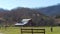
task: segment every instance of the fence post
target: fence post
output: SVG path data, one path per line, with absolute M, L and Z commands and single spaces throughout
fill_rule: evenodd
M 44 34 L 45 34 L 45 28 L 44 30 Z
M 33 28 L 32 30 L 32 34 L 33 34 Z
M 51 27 L 51 32 L 53 32 L 53 27 Z
M 21 34 L 22 34 L 22 27 L 21 29 Z

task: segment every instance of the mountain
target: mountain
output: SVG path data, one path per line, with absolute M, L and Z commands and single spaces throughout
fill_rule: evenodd
M 16 8 L 15 8 L 9 11 L 9 10 L 0 9 L 0 19 L 1 17 L 6 19 L 8 19 L 6 20 L 12 19 L 12 21 L 18 21 L 20 19 L 28 18 L 32 18 L 33 20 L 37 20 L 37 17 L 39 19 L 40 18 L 44 16 L 46 16 L 40 13 L 34 9 L 26 8 L 22 7 L 18 7 Z
M 54 22 L 53 21 L 52 17 L 44 16 L 46 15 L 42 14 L 44 12 L 40 13 L 41 10 L 42 12 L 43 8 L 39 9 L 34 9 L 21 7 L 16 7 L 18 8 L 15 8 L 11 10 L 0 9 L 0 18 L 2 18 L 3 20 L 0 19 L 0 23 L 1 21 L 0 25 L 2 23 L 6 25 L 11 25 L 17 23 L 17 22 L 20 23 L 22 19 L 28 19 L 32 18 L 32 20 L 34 24 L 32 25 L 39 26 L 43 26 L 48 25 L 48 26 L 53 24 L 50 24 Z M 46 10 L 45 7 L 44 10 Z M 29 22 L 29 24 L 30 24 L 30 23 Z
M 15 12 L 19 12 L 16 14 L 24 14 L 29 15 L 30 12 L 30 14 L 33 13 L 31 14 L 36 13 L 43 14 L 49 16 L 57 16 L 55 15 L 59 16 L 60 14 L 60 4 L 52 6 L 51 6 L 40 8 L 34 9 L 36 8 L 32 9 L 28 8 L 20 7 L 15 8 L 10 11 L 9 10 L 5 10 L 1 8 L 0 9 L 0 14 L 3 13 L 1 14 L 6 13 L 12 12 L 10 13 Z
M 59 5 L 49 6 L 50 7 L 41 8 L 37 9 L 37 11 L 44 14 L 48 16 L 53 16 L 60 15 L 60 3 Z

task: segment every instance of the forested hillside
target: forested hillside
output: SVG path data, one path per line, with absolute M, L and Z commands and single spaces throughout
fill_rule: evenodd
M 51 17 L 45 15 L 39 12 L 35 9 L 26 8 L 22 7 L 18 7 L 11 10 L 8 10 L 0 9 L 0 18 L 4 19 L 2 20 L 0 19 L 1 24 L 4 25 L 2 24 L 9 25 L 13 25 L 18 22 L 21 22 L 21 20 L 27 18 L 25 19 L 29 18 L 32 18 L 32 20 L 35 25 L 33 26 L 48 26 L 46 25 L 51 26 L 52 24 L 53 22 L 54 24 L 54 19 Z

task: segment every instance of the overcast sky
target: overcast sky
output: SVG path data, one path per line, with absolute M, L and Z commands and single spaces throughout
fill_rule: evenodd
M 45 7 L 55 5 L 59 3 L 60 3 L 60 0 L 0 0 L 0 8 L 9 9 L 9 10 L 17 7 L 25 7 L 32 8 L 36 8 L 39 7 L 37 8 L 41 7 Z

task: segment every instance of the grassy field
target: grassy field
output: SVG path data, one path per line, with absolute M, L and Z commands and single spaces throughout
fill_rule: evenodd
M 21 34 L 21 27 L 14 27 L 9 27 L 5 29 L 3 26 L 1 29 L 0 27 L 0 33 L 7 34 Z M 40 28 L 38 29 L 43 28 L 44 28 L 46 32 L 46 34 L 60 34 L 60 27 L 53 27 L 53 32 L 51 32 L 50 27 L 22 27 L 23 28 Z

